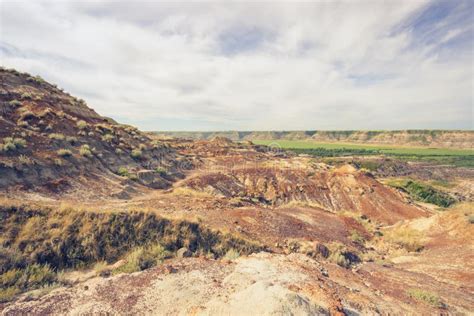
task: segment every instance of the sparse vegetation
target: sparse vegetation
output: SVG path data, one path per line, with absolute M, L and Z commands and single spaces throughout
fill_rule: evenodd
M 144 247 L 138 247 L 134 249 L 126 255 L 124 259 L 126 263 L 113 271 L 113 273 L 130 273 L 147 269 L 152 267 L 160 263 L 165 259 L 171 256 L 171 253 L 165 249 L 162 245 L 158 244 L 155 244 Z
M 245 254 L 261 250 L 262 247 L 238 238 L 203 228 L 198 224 L 185 221 L 172 221 L 157 217 L 153 214 L 137 212 L 103 213 L 96 213 L 69 209 L 67 208 L 60 211 L 31 209 L 25 206 L 0 206 L 2 241 L 8 248 L 0 247 L 0 296 L 2 300 L 7 300 L 24 291 L 54 284 L 59 279 L 56 272 L 66 268 L 92 266 L 98 262 L 96 270 L 104 269 L 106 265 L 124 257 L 125 264 L 116 269 L 114 273 L 139 271 L 154 266 L 183 247 L 194 253 L 212 254 L 216 258 L 238 253 Z
M 418 201 L 430 203 L 443 207 L 449 207 L 457 201 L 448 194 L 443 192 L 436 189 L 431 186 L 418 182 L 411 180 L 403 180 L 393 180 L 386 183 L 391 186 L 402 190 L 406 192 L 413 198 Z
M 420 289 L 410 289 L 407 291 L 407 295 L 412 298 L 418 301 L 426 303 L 434 307 L 439 308 L 443 307 L 444 305 L 439 297 L 439 296 L 434 293 Z
M 25 291 L 39 288 L 46 285 L 51 285 L 57 281 L 56 273 L 47 264 L 43 265 L 36 263 L 27 265 L 24 269 L 12 269 L 7 271 L 0 275 L 0 302 L 4 302 L 12 299 L 14 295 Z
M 414 229 L 407 227 L 401 226 L 393 228 L 385 233 L 384 234 L 384 240 L 397 245 L 401 247 L 410 252 L 417 252 L 421 251 L 424 247 L 422 243 L 422 233 Z
M 348 268 L 354 263 L 360 262 L 360 258 L 354 253 L 348 250 L 346 246 L 338 242 L 334 242 L 328 245 L 328 246 L 330 253 L 329 257 L 328 259 L 333 262 L 342 267 L 347 268 Z
M 359 245 L 363 245 L 365 243 L 365 239 L 357 230 L 353 230 L 351 233 L 350 238 L 353 242 L 359 244 Z

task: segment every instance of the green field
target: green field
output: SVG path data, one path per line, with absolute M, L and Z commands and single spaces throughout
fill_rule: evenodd
M 358 156 L 380 155 L 395 156 L 403 160 L 418 161 L 429 161 L 442 164 L 446 164 L 469 167 L 474 167 L 474 150 L 464 149 L 408 147 L 384 145 L 354 144 L 338 143 L 323 143 L 304 141 L 276 140 L 254 140 L 253 143 L 260 145 L 269 145 L 273 147 L 285 149 L 293 151 L 297 153 L 303 153 L 318 157 Z

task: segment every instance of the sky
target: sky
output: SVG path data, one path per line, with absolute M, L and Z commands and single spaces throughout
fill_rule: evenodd
M 170 2 L 163 3 L 148 1 L 0 1 L 0 61 L 3 66 L 38 75 L 83 99 L 100 114 L 146 130 L 240 130 L 473 129 L 474 23 L 474 1 L 396 1 L 372 1 L 254 2 Z

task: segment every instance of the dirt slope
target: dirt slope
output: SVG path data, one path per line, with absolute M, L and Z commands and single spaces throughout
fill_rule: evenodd
M 38 299 L 26 299 L 7 305 L 3 311 L 2 315 L 35 314 L 55 314 L 76 315 L 106 313 L 124 315 L 136 314 L 147 315 L 300 315 L 388 314 L 402 315 L 411 314 L 466 313 L 473 304 L 472 298 L 463 290 L 448 286 L 434 280 L 429 281 L 416 274 L 370 265 L 360 270 L 349 271 L 335 265 L 316 261 L 300 254 L 293 254 L 288 256 L 262 253 L 228 262 L 194 258 L 169 261 L 162 266 L 129 275 L 120 275 L 110 278 L 93 278 L 69 288 L 59 288 Z M 428 282 L 429 286 L 441 288 L 457 299 L 457 307 L 450 306 L 446 309 L 439 309 L 406 297 L 406 280 L 413 286 L 418 282 Z M 403 284 L 395 276 L 404 276 Z

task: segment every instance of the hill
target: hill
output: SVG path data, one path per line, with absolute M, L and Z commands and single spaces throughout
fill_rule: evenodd
M 156 134 L 162 136 L 180 137 L 194 139 L 211 139 L 217 136 L 226 137 L 234 141 L 251 140 L 295 140 L 321 142 L 361 143 L 365 144 L 384 145 L 411 146 L 419 146 L 449 148 L 472 148 L 474 141 L 474 131 L 452 130 L 405 130 L 383 131 L 322 131 L 315 130 L 313 131 L 227 131 L 205 132 L 153 132 Z
M 134 127 L 120 124 L 109 118 L 101 116 L 86 105 L 85 101 L 74 97 L 39 77 L 34 77 L 28 74 L 2 68 L 0 72 L 0 153 L 0 190 L 11 190 L 17 187 L 24 191 L 32 190 L 51 194 L 82 190 L 92 195 L 116 189 L 122 185 L 140 185 L 156 188 L 164 188 L 183 174 L 177 171 L 177 165 L 183 157 L 173 150 L 153 141 L 146 135 Z M 155 172 L 158 168 L 166 170 L 166 174 Z M 132 175 L 131 179 L 124 179 L 123 175 Z

